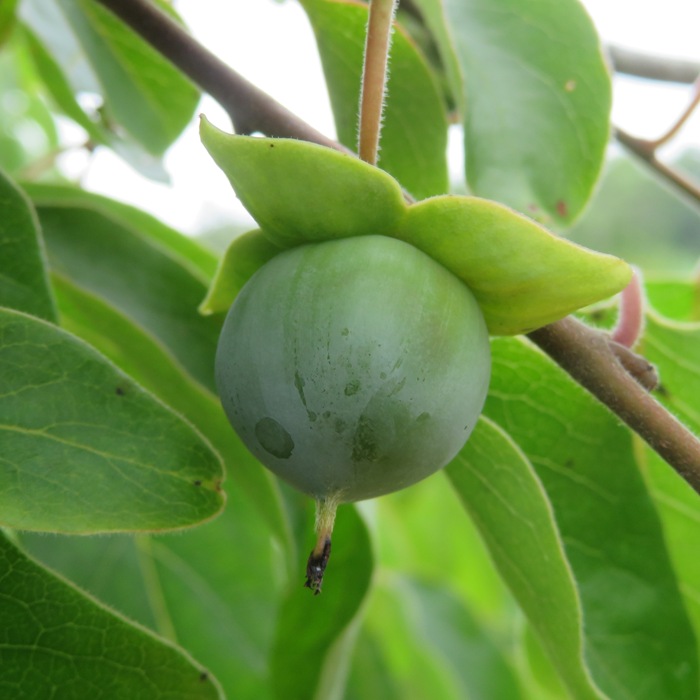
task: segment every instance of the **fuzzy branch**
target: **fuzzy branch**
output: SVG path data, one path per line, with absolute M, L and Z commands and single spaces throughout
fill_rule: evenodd
M 636 432 L 700 493 L 700 443 L 691 433 L 648 394 L 645 388 L 653 385 L 653 369 L 646 361 L 622 346 L 614 343 L 608 335 L 588 327 L 570 317 L 531 333 L 529 337 L 576 380 L 594 395 Z M 205 49 L 184 30 L 147 0 L 95 0 L 109 9 L 158 50 L 202 89 L 210 94 L 227 110 L 238 133 L 261 132 L 273 137 L 294 137 L 342 150 L 342 146 L 319 133 L 238 74 Z

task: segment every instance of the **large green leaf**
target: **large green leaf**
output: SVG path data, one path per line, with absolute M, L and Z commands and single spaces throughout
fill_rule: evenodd
M 583 636 L 580 600 L 546 493 L 527 458 L 500 428 L 487 419 L 481 418 L 468 442 L 447 468 L 447 473 L 465 506 L 482 534 L 497 567 L 535 629 L 573 698 L 593 699 L 602 697 L 590 676 L 583 657 Z
M 226 418 L 217 397 L 189 377 L 172 355 L 155 338 L 108 304 L 61 277 L 54 275 L 54 284 L 64 327 L 93 345 L 143 386 L 185 417 L 209 440 L 225 461 L 231 492 L 242 490 L 266 520 L 272 533 L 283 546 L 290 558 L 295 555 L 289 527 L 277 485 L 272 475 L 257 462 L 242 444 Z
M 187 78 L 153 48 L 98 3 L 87 0 L 53 0 L 39 4 L 28 2 L 22 10 L 22 17 L 37 35 L 62 69 L 75 92 L 87 89 L 102 95 L 110 118 L 117 121 L 130 136 L 152 154 L 162 154 L 190 121 L 199 99 L 199 92 Z
M 448 184 L 446 152 L 447 148 L 447 116 L 437 82 L 419 49 L 398 24 L 393 35 L 389 59 L 390 70 L 382 129 L 378 166 L 391 174 L 418 199 L 447 192 Z M 314 30 L 327 82 L 339 140 L 352 151 L 357 149 L 357 120 L 367 21 L 367 7 L 357 2 L 339 2 L 335 0 L 303 0 L 302 4 L 310 19 Z
M 79 533 L 136 530 L 163 530 L 190 526 L 214 516 L 223 505 L 221 460 L 199 433 L 81 340 L 45 322 L 17 311 L 0 311 L 0 428 L 3 450 L 0 460 L 0 509 L 2 524 L 15 528 Z
M 281 700 L 323 700 L 334 697 L 341 697 L 348 660 L 356 635 L 360 612 L 369 589 L 373 567 L 373 560 L 367 528 L 353 505 L 347 504 L 339 508 L 333 536 L 333 551 L 325 577 L 322 595 L 314 596 L 302 586 L 303 575 L 301 570 L 292 578 L 288 592 L 282 602 L 270 663 L 275 697 Z M 305 530 L 311 535 L 313 519 L 309 516 Z M 309 552 L 312 547 L 312 542 L 307 538 Z
M 214 361 L 221 319 L 200 317 L 196 310 L 206 292 L 206 282 L 200 266 L 182 264 L 187 248 L 174 251 L 171 243 L 153 232 L 149 219 L 145 223 L 142 216 L 124 215 L 122 209 L 105 203 L 105 199 L 84 193 L 79 195 L 72 187 L 28 187 L 27 192 L 33 200 L 43 228 L 51 269 L 71 279 L 85 289 L 105 299 L 154 335 L 167 347 L 192 376 L 205 386 L 214 388 Z
M 504 638 L 512 639 L 512 617 L 517 609 L 517 605 L 495 567 L 481 536 L 470 518 L 465 517 L 464 508 L 445 471 L 445 469 L 411 487 L 388 495 L 373 502 L 377 510 L 376 536 L 379 561 L 383 568 L 427 582 L 441 584 L 446 581 L 470 609 L 478 610 L 481 618 L 495 633 Z
M 239 198 L 269 238 L 274 242 L 286 247 L 302 243 L 367 234 L 389 234 L 399 223 L 405 212 L 405 204 L 400 186 L 390 175 L 350 155 L 317 145 L 290 139 L 267 139 L 227 134 L 213 126 L 202 117 L 201 138 L 206 148 L 229 179 Z
M 0 692 L 4 697 L 22 700 L 53 697 L 113 700 L 204 700 L 223 697 L 214 678 L 182 651 L 109 611 L 27 557 L 0 534 Z
M 660 280 L 645 284 L 644 288 L 649 302 L 654 309 L 665 317 L 679 321 L 700 321 L 700 280 L 697 279 L 691 283 L 680 280 Z
M 619 258 L 594 252 L 553 235 L 530 219 L 494 202 L 474 197 L 444 196 L 429 199 L 410 206 L 406 217 L 395 235 L 420 248 L 461 278 L 475 295 L 486 320 L 490 333 L 504 335 L 524 333 L 557 320 L 577 309 L 610 296 L 623 289 L 631 279 L 632 269 Z
M 438 698 L 442 700 L 460 700 L 465 697 L 472 700 L 472 695 L 466 695 L 449 667 L 443 660 L 432 639 L 427 638 L 427 629 L 421 629 L 420 620 L 416 619 L 423 612 L 410 607 L 412 603 L 401 589 L 402 581 L 394 576 L 385 581 L 381 579 L 373 591 L 368 608 L 361 640 L 369 639 L 378 658 L 372 660 L 379 668 L 375 671 L 384 676 L 381 691 L 388 693 L 374 696 L 358 694 L 357 690 L 369 682 L 376 688 L 377 678 L 358 678 L 359 669 L 355 663 L 350 678 L 350 700 L 358 700 L 368 697 L 386 697 L 398 700 L 422 700 L 426 698 Z M 461 638 L 456 649 L 464 653 Z M 464 658 L 462 667 L 466 668 L 468 659 Z M 503 700 L 512 700 L 507 695 Z
M 611 98 L 610 78 L 593 24 L 578 0 L 546 0 L 524 3 L 520 0 L 417 0 L 437 40 L 461 111 L 464 126 L 467 180 L 474 193 L 506 203 L 541 220 L 568 224 L 578 215 L 590 197 L 601 168 L 608 139 Z
M 14 308 L 51 321 L 56 320 L 56 312 L 51 291 L 48 284 L 44 251 L 36 216 L 29 199 L 0 171 L 0 306 Z
M 41 206 L 68 206 L 89 208 L 115 220 L 161 246 L 184 267 L 206 284 L 210 282 L 216 271 L 218 263 L 217 255 L 190 237 L 172 228 L 153 216 L 142 210 L 119 201 L 75 187 L 42 183 L 26 183 L 24 187 L 31 199 Z
M 269 700 L 272 696 L 268 657 L 274 635 L 281 591 L 286 581 L 278 553 L 270 546 L 269 531 L 256 512 L 253 503 L 243 493 L 233 491 L 223 514 L 209 524 L 170 536 L 112 536 L 96 538 L 74 537 L 48 538 L 44 536 L 22 534 L 22 542 L 32 554 L 114 608 L 190 651 L 216 675 L 228 698 L 255 698 Z
M 394 581 L 394 589 L 404 604 L 404 614 L 415 626 L 417 640 L 433 650 L 442 661 L 444 675 L 452 678 L 459 690 L 457 698 L 469 698 L 475 700 L 521 700 L 523 696 L 512 665 L 506 658 L 504 653 L 463 603 L 443 585 L 429 584 L 415 580 Z
M 697 555 L 696 543 L 700 537 L 700 499 L 695 491 L 668 465 L 649 449 L 643 449 L 643 461 L 646 465 L 651 489 L 663 519 L 667 539 L 687 607 L 695 625 L 696 635 L 700 635 L 700 560 Z M 640 350 L 658 368 L 662 389 L 659 393 L 659 399 L 697 434 L 700 429 L 700 324 L 676 323 L 655 314 L 648 314 Z M 687 289 L 690 294 L 694 290 L 688 283 Z
M 659 517 L 637 469 L 629 431 L 540 352 L 515 339 L 498 339 L 493 342 L 493 375 L 484 412 L 510 433 L 531 461 L 547 492 L 582 601 L 585 658 L 596 684 L 611 698 L 633 698 L 637 700 L 694 700 L 698 694 L 697 642 L 685 610 L 663 538 Z

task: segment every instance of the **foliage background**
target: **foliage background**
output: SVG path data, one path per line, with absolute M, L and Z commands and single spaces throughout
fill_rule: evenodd
M 197 315 L 218 261 L 214 249 L 231 236 L 231 225 L 194 243 L 155 218 L 72 186 L 57 165 L 67 117 L 83 129 L 90 150 L 112 148 L 141 172 L 162 178 L 160 157 L 171 141 L 193 118 L 199 98 L 195 89 L 86 1 L 22 2 L 6 3 L 0 16 L 0 150 L 2 219 L 0 223 L 0 300 L 13 310 L 0 312 L 0 423 L 4 535 L 0 552 L 0 689 L 20 699 L 56 690 L 55 697 L 470 698 L 630 698 L 655 700 L 697 698 L 700 577 L 695 555 L 699 519 L 696 494 L 620 423 L 523 339 L 494 340 L 494 379 L 483 423 L 459 458 L 444 472 L 402 493 L 341 510 L 334 538 L 336 545 L 323 596 L 315 599 L 300 587 L 302 562 L 311 546 L 312 504 L 275 481 L 247 455 L 227 425 L 214 394 L 211 370 L 220 318 Z M 628 157 L 610 161 L 593 203 L 571 230 L 572 239 L 625 257 L 648 271 L 650 310 L 641 349 L 660 369 L 663 400 L 697 432 L 700 422 L 698 398 L 697 203 L 683 203 Z M 226 509 L 208 523 L 174 534 L 150 534 L 210 520 L 221 506 L 222 461 L 226 466 Z M 17 279 L 32 291 L 18 303 L 11 292 Z M 683 167 L 697 171 L 697 154 L 682 154 Z M 85 56 L 100 80 L 96 89 L 84 67 Z M 48 262 L 51 290 L 43 284 L 44 257 Z M 328 3 L 308 2 L 322 16 Z M 163 444 L 174 452 L 165 465 Z

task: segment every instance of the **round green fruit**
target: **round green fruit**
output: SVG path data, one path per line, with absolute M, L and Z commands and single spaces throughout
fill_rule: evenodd
M 381 236 L 365 236 L 302 246 L 281 253 L 257 271 L 240 292 L 225 320 L 217 352 L 216 377 L 221 400 L 230 422 L 250 451 L 269 469 L 300 490 L 316 498 L 346 502 L 370 498 L 409 486 L 446 465 L 464 445 L 484 405 L 490 374 L 490 352 L 487 328 L 477 303 L 465 285 L 437 262 L 407 243 Z

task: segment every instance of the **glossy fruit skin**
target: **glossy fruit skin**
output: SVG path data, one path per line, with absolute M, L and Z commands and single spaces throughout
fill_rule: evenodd
M 234 429 L 252 453 L 282 479 L 315 498 L 332 497 L 344 502 L 371 498 L 409 486 L 435 472 L 449 462 L 464 445 L 482 409 L 490 376 L 490 350 L 487 329 L 478 305 L 465 285 L 447 270 L 410 244 L 383 236 L 364 236 L 307 245 L 283 252 L 259 269 L 243 288 L 228 313 L 219 342 L 216 361 L 216 380 L 222 404 Z

